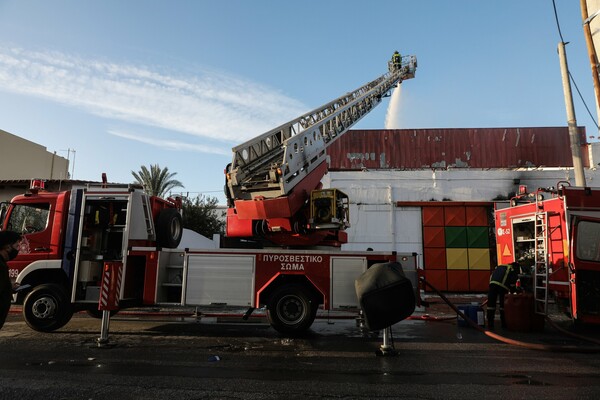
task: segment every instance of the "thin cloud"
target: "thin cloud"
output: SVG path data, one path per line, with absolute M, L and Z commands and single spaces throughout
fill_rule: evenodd
M 176 76 L 158 72 L 148 67 L 84 59 L 58 52 L 36 52 L 18 48 L 8 48 L 0 46 L 0 90 L 42 98 L 75 107 L 103 117 L 234 143 L 247 140 L 305 112 L 307 108 L 299 102 L 284 95 L 276 90 L 256 83 L 217 72 L 202 70 L 195 76 Z
M 182 151 L 188 151 L 224 155 L 230 155 L 232 154 L 231 150 L 223 148 L 217 147 L 194 144 L 178 141 L 163 139 L 150 138 L 143 136 L 116 130 L 109 130 L 108 133 L 115 136 L 147 144 L 169 150 Z

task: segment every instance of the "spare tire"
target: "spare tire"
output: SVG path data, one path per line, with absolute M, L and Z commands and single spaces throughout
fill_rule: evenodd
M 170 248 L 177 248 L 182 238 L 183 228 L 181 215 L 176 208 L 167 208 L 162 210 L 161 210 L 158 216 L 156 225 L 157 237 L 157 242 L 159 247 Z

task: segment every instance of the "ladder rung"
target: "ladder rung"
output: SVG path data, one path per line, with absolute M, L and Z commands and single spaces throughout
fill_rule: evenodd
M 535 214 L 535 231 L 534 252 L 535 256 L 534 281 L 534 298 L 536 306 L 536 313 L 541 314 L 546 314 L 548 303 L 548 270 L 547 237 L 548 233 L 547 226 L 547 213 L 543 212 Z

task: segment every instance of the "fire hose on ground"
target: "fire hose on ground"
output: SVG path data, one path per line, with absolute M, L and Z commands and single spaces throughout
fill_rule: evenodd
M 480 326 L 460 310 L 442 293 L 430 283 L 421 276 L 420 281 L 431 289 L 458 315 L 472 327 L 489 337 L 504 343 L 529 349 L 534 350 L 561 352 L 592 353 L 596 353 L 600 352 L 600 347 L 590 346 L 555 345 L 549 345 L 534 343 L 530 343 L 505 337 L 485 329 Z M 576 338 L 600 345 L 600 341 L 569 332 L 557 326 L 550 318 L 546 317 L 551 326 L 560 332 Z

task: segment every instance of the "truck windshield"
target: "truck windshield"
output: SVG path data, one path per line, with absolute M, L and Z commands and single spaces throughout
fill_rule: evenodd
M 600 222 L 588 221 L 580 221 L 577 225 L 577 230 L 576 257 L 582 260 L 600 262 Z
M 29 234 L 45 230 L 48 224 L 49 210 L 50 205 L 47 203 L 34 204 L 21 204 L 15 205 L 10 214 L 8 222 L 6 226 L 8 230 L 13 230 L 25 234 Z

